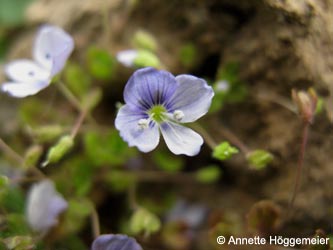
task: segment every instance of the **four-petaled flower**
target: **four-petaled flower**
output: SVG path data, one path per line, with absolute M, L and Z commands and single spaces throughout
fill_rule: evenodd
M 1 90 L 10 94 L 11 96 L 20 98 L 35 94 L 49 85 L 52 79 L 52 77 L 61 71 L 65 64 L 74 47 L 74 41 L 70 35 L 60 28 L 55 26 L 45 25 L 39 31 L 34 44 L 33 51 L 33 56 L 34 60 L 22 59 L 16 60 L 10 63 L 5 66 L 5 73 L 12 81 L 4 83 L 1 87 Z
M 32 186 L 28 195 L 26 209 L 26 214 L 27 220 L 32 229 L 45 235 L 52 227 L 57 225 L 58 221 L 58 217 L 61 213 L 67 209 L 68 204 L 60 194 L 55 190 L 54 183 L 50 180 L 44 180 Z
M 115 125 L 123 139 L 131 146 L 136 146 L 141 152 L 149 152 L 158 146 L 161 131 L 168 148 L 175 154 L 184 154 L 190 156 L 198 154 L 203 143 L 202 137 L 191 129 L 180 125 L 180 123 L 188 123 L 196 120 L 208 112 L 214 92 L 211 87 L 202 79 L 189 75 L 179 75 L 175 77 L 169 72 L 148 67 L 137 70 L 129 80 L 124 91 L 124 99 L 126 104 L 120 108 L 115 121 Z

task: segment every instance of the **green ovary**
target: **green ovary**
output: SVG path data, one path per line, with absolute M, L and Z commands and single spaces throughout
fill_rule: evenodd
M 156 123 L 160 123 L 164 121 L 165 119 L 165 114 L 167 111 L 164 106 L 160 105 L 155 105 L 157 106 L 153 106 L 148 112 L 148 113 L 152 120 L 156 122 Z

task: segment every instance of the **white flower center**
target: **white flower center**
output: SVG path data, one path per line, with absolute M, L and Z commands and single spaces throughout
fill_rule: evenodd
M 173 118 L 178 121 L 181 121 L 183 119 L 184 115 L 184 113 L 180 110 L 175 110 L 173 113 Z
M 138 122 L 138 126 L 142 129 L 147 129 L 149 126 L 149 120 L 147 119 L 140 119 Z

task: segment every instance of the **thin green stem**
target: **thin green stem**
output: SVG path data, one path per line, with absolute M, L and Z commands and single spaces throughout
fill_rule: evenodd
M 80 129 L 80 128 L 82 125 L 87 114 L 87 111 L 81 111 L 80 114 L 77 119 L 72 129 L 71 133 L 71 137 L 74 139 L 78 133 Z
M 189 126 L 191 127 L 199 132 L 203 137 L 208 146 L 213 150 L 218 145 L 214 139 L 210 135 L 204 127 L 203 127 L 198 123 L 194 123 Z
M 21 166 L 25 165 L 24 164 L 24 158 L 14 150 L 4 141 L 0 138 L 0 150 L 1 150 L 7 155 L 14 160 Z M 34 166 L 30 168 L 34 173 L 42 178 L 45 178 L 45 174 L 36 167 Z
M 223 137 L 224 137 L 234 145 L 240 149 L 244 155 L 247 155 L 250 151 L 248 147 L 236 136 L 233 132 L 222 125 L 221 126 L 220 124 L 219 131 Z
M 91 218 L 91 222 L 92 230 L 94 238 L 97 238 L 100 234 L 100 225 L 99 216 L 97 211 L 95 207 L 93 206 L 92 205 Z
M 303 171 L 304 159 L 306 147 L 308 139 L 308 136 L 310 124 L 309 122 L 304 121 L 304 123 L 302 135 L 302 140 L 300 148 L 298 161 L 297 166 L 297 170 L 295 184 L 291 200 L 290 200 L 288 212 L 292 208 L 296 198 L 299 188 L 301 180 L 302 173 Z
M 67 99 L 77 110 L 81 112 L 82 110 L 81 103 L 65 84 L 63 82 L 59 82 L 55 84 Z

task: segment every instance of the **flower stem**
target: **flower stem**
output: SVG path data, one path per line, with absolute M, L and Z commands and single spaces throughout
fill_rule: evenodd
M 92 206 L 91 217 L 91 224 L 94 238 L 97 238 L 100 234 L 100 227 L 99 216 L 97 211 L 95 207 L 96 206 Z
M 222 136 L 224 137 L 234 145 L 240 149 L 244 155 L 247 155 L 250 151 L 248 147 L 230 130 L 222 125 L 220 125 L 220 129 L 219 130 Z
M 128 190 L 128 202 L 131 209 L 134 210 L 138 209 L 139 206 L 137 202 L 136 191 L 137 193 L 137 186 L 138 184 L 136 180 L 135 180 L 133 184 L 131 185 L 130 186 Z
M 23 165 L 24 163 L 24 158 L 20 155 L 14 150 L 4 141 L 0 137 L 0 150 L 1 150 L 7 155 L 18 163 L 19 165 Z M 36 175 L 40 176 L 41 178 L 45 178 L 45 174 L 36 167 L 31 167 L 32 171 L 34 171 Z
M 297 172 L 296 177 L 295 184 L 291 200 L 290 199 L 289 207 L 288 211 L 292 208 L 295 201 L 296 197 L 300 184 L 302 173 L 304 162 L 305 151 L 308 139 L 308 135 L 310 124 L 309 122 L 304 122 L 302 136 L 302 140 L 300 148 L 297 166 Z
M 193 129 L 197 130 L 203 137 L 208 146 L 213 150 L 218 144 L 216 142 L 210 135 L 204 127 L 203 127 L 198 123 L 194 123 L 190 125 Z
M 71 91 L 67 87 L 63 82 L 58 82 L 56 85 L 59 89 L 64 95 L 68 100 L 77 110 L 81 112 L 82 110 L 81 104 L 80 102 Z
M 87 111 L 85 110 L 83 111 L 81 111 L 72 129 L 71 133 L 71 137 L 74 139 L 78 133 L 81 126 L 82 125 L 85 118 L 87 114 Z

